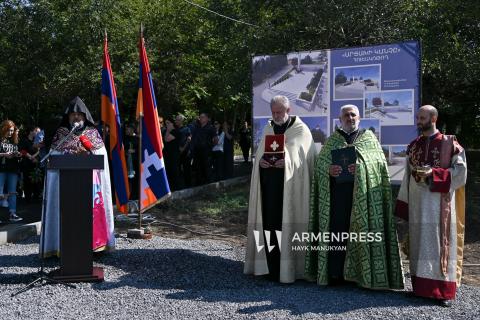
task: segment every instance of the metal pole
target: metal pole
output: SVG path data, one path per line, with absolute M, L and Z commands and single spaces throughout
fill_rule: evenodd
M 141 221 L 142 223 L 142 219 L 141 214 L 142 216 L 141 208 L 142 188 L 142 181 L 141 183 L 142 177 L 142 167 L 141 169 L 142 163 L 142 134 L 143 126 L 142 128 L 143 116 L 143 109 L 139 114 L 139 135 L 138 133 L 139 139 L 139 145 L 138 143 L 139 149 L 139 183 L 138 187 L 139 189 L 138 216 L 138 220 L 139 230 L 141 230 L 142 226 Z
M 102 107 L 102 104 L 101 107 L 101 120 L 102 136 L 104 144 L 106 145 L 106 140 L 105 142 L 106 136 L 106 123 L 102 120 L 104 119 L 103 114 L 105 112 Z M 107 31 L 105 28 L 104 33 L 104 50 L 106 45 L 108 40 L 107 35 Z M 107 154 L 110 155 L 110 150 L 107 150 Z M 104 58 L 105 60 L 105 57 Z M 112 84 L 113 86 L 113 83 Z

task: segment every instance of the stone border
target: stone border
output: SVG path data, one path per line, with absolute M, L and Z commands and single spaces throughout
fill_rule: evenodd
M 172 193 L 168 200 L 177 200 L 186 199 L 198 195 L 237 185 L 244 183 L 249 183 L 250 175 L 246 175 L 248 176 L 243 176 L 216 182 L 205 185 L 176 191 Z
M 250 175 L 243 176 L 220 181 L 200 186 L 175 191 L 171 193 L 170 197 L 168 197 L 162 202 L 156 205 L 160 205 L 162 203 L 186 199 L 199 195 L 205 194 L 210 192 L 214 192 L 222 189 L 234 186 L 244 183 L 250 184 Z M 131 200 L 128 205 L 129 209 L 129 213 L 138 213 L 138 200 Z M 120 215 L 124 215 L 116 209 L 116 205 L 113 205 L 114 213 L 115 216 Z
M 16 224 L 8 225 L 4 230 L 0 231 L 0 245 L 3 245 L 7 243 L 17 242 L 19 241 L 35 235 L 40 235 L 41 227 L 41 222 L 35 222 L 27 224 L 19 225 L 14 225 Z

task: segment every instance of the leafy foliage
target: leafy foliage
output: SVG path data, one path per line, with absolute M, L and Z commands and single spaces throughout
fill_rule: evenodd
M 105 29 L 108 33 L 110 52 L 122 117 L 131 120 L 135 112 L 138 75 L 138 33 L 141 22 L 145 27 L 145 36 L 160 112 L 165 116 L 181 113 L 192 115 L 201 110 L 212 113 L 215 117 L 241 121 L 250 117 L 252 82 L 250 69 L 252 55 L 285 53 L 292 51 L 368 45 L 418 39 L 422 42 L 422 101 L 439 107 L 441 124 L 448 133 L 456 133 L 463 144 L 474 148 L 480 144 L 475 138 L 480 132 L 479 114 L 480 88 L 480 38 L 480 3 L 476 1 L 410 0 L 395 1 L 347 0 L 311 0 L 307 1 L 199 0 L 195 2 L 212 10 L 259 26 L 255 27 L 228 20 L 179 0 L 148 1 L 144 0 L 3 0 L 0 4 L 0 118 L 9 118 L 24 124 L 39 123 L 43 126 L 54 126 L 65 103 L 74 95 L 80 95 L 99 119 L 102 42 Z M 273 72 L 281 70 L 287 61 L 271 61 L 264 66 Z M 252 79 L 256 83 L 262 79 Z

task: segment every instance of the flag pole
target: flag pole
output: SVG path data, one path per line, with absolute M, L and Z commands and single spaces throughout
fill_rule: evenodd
M 106 145 L 106 140 L 105 142 L 106 136 L 106 124 L 104 120 L 103 122 L 103 115 L 102 117 L 104 111 L 102 107 L 101 109 L 102 131 L 102 138 L 105 145 Z M 105 46 L 107 43 L 107 31 L 105 27 L 104 32 L 104 50 L 105 50 Z M 107 150 L 108 155 L 110 152 L 110 150 Z M 105 58 L 105 52 L 104 53 L 104 60 Z
M 142 141 L 142 133 L 143 111 L 143 107 L 139 109 L 139 103 L 143 103 L 143 101 L 138 102 L 138 98 L 137 100 L 138 134 L 138 165 L 139 163 L 138 171 L 139 169 L 138 176 L 139 176 L 138 185 L 133 187 L 137 187 L 139 191 L 138 208 L 138 229 L 129 229 L 127 235 L 128 238 L 143 239 L 148 239 L 152 237 L 145 236 L 144 231 L 142 228 L 142 212 L 141 208 L 142 200 Z M 142 50 L 143 28 L 143 24 L 141 24 L 140 29 L 139 46 L 139 50 Z M 142 77 L 142 72 L 140 72 L 140 77 Z M 143 94 L 141 98 L 143 99 Z
M 132 229 L 131 235 L 135 238 L 146 239 L 151 239 L 152 235 L 147 224 L 147 228 L 142 228 L 142 216 L 144 212 L 158 203 L 158 195 L 154 193 L 148 182 L 144 185 L 142 181 L 145 179 L 143 170 L 150 170 L 143 166 L 144 160 L 142 161 L 143 157 L 149 157 L 147 150 L 143 150 L 143 128 L 147 124 L 151 123 L 152 118 L 145 119 L 143 111 L 145 101 L 148 109 L 147 112 L 151 112 L 156 110 L 156 105 L 153 90 L 150 86 L 150 76 L 143 35 L 143 22 L 140 26 L 140 37 L 139 41 L 140 59 L 140 78 L 137 102 L 137 115 L 139 122 L 138 129 L 139 127 L 139 145 L 140 155 L 139 159 L 140 169 L 140 182 L 138 186 L 140 193 L 138 211 L 138 229 Z M 167 184 L 165 170 L 162 168 L 161 174 L 160 178 L 164 179 Z M 159 146 L 161 140 L 156 140 L 154 148 Z M 150 138 L 150 132 L 145 131 L 145 138 Z M 155 124 L 156 115 L 154 115 L 154 125 L 158 127 L 158 123 Z M 143 94 L 146 87 L 148 96 Z M 160 152 L 158 160 L 162 161 Z M 154 127 L 155 133 L 157 133 L 157 127 Z M 168 183 L 166 186 L 168 191 Z M 154 138 L 161 139 L 161 137 Z M 146 124 L 143 123 L 144 119 Z
M 139 186 L 138 184 L 139 191 L 139 195 L 138 216 L 138 222 L 139 230 L 142 230 L 142 218 L 141 205 L 142 185 L 142 181 L 141 183 L 142 175 L 141 171 L 142 161 L 142 133 L 143 129 L 142 125 L 143 119 L 143 106 L 142 109 L 139 113 L 139 135 L 138 133 L 139 139 Z M 141 23 L 140 28 L 140 51 L 141 49 L 143 37 L 143 23 Z M 142 98 L 143 100 L 143 96 L 142 94 Z
M 143 118 L 143 114 L 142 110 L 139 114 L 139 135 L 138 133 L 139 141 L 139 182 L 138 186 L 139 190 L 138 217 L 138 222 L 139 230 L 142 230 L 142 218 L 141 205 L 142 185 L 141 179 L 142 179 L 141 167 L 142 165 L 142 132 L 143 128 L 142 127 Z

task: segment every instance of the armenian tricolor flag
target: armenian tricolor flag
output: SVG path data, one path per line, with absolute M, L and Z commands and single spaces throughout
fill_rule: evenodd
M 165 169 L 162 151 L 163 145 L 152 79 L 144 41 L 143 34 L 141 34 L 139 46 L 140 54 L 140 67 L 139 88 L 137 102 L 137 116 L 139 117 L 141 132 L 140 150 L 141 154 L 140 179 L 140 201 L 139 208 L 141 213 L 152 207 L 166 197 L 170 195 L 170 190 Z
M 130 194 L 126 167 L 125 154 L 121 130 L 120 117 L 115 86 L 108 50 L 107 37 L 105 33 L 102 74 L 101 99 L 101 117 L 103 124 L 109 126 L 109 142 L 110 146 L 108 151 L 110 156 L 113 179 L 116 198 L 117 209 L 126 214 L 128 210 L 127 206 Z

